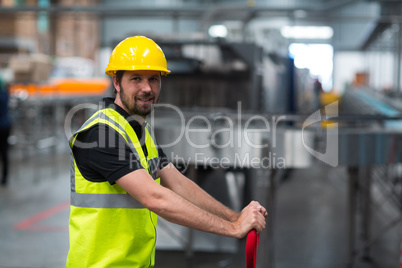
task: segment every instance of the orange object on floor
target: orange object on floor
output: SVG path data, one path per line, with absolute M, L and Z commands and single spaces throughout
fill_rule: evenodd
M 83 79 L 66 78 L 62 79 L 56 79 L 52 80 L 48 83 L 18 83 L 10 85 L 10 95 L 17 95 L 23 91 L 28 94 L 29 97 L 68 96 L 102 96 L 106 94 L 108 89 L 111 87 L 111 83 L 110 78 L 93 78 Z

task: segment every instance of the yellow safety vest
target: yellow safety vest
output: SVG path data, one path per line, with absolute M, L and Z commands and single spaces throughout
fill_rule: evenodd
M 71 268 L 90 267 L 129 267 L 138 268 L 154 266 L 155 258 L 157 215 L 147 209 L 117 184 L 111 185 L 108 181 L 102 182 L 93 182 L 86 180 L 80 172 L 72 155 L 71 174 L 71 205 L 69 225 L 70 247 L 66 266 Z M 108 108 L 96 112 L 73 136 L 70 140 L 70 147 L 81 145 L 76 141 L 77 133 L 85 131 L 94 126 L 104 124 L 118 132 L 131 148 L 134 155 L 141 161 L 141 165 L 149 172 L 156 182 L 160 183 L 160 178 L 156 178 L 157 171 L 158 155 L 151 128 L 147 125 L 145 133 L 145 140 L 148 156 L 145 156 L 137 136 L 134 130 L 126 119 L 113 109 Z

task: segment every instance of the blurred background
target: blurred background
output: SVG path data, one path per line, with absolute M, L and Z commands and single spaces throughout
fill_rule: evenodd
M 176 107 L 157 107 L 151 119 L 159 144 L 177 167 L 217 199 L 238 211 L 252 200 L 257 200 L 269 209 L 268 228 L 261 235 L 257 267 L 383 267 L 402 267 L 402 90 L 401 86 L 402 32 L 402 0 L 157 0 L 139 1 L 117 0 L 0 0 L 0 124 L 1 138 L 0 237 L 0 267 L 64 267 L 68 249 L 69 185 L 69 149 L 67 139 L 94 111 L 102 98 L 114 96 L 111 81 L 104 73 L 111 52 L 119 42 L 129 36 L 144 35 L 156 41 L 165 53 L 171 74 L 163 78 L 160 103 Z M 156 267 L 245 267 L 245 240 L 226 238 L 187 229 L 159 219 Z M 180 134 L 184 127 L 191 130 L 186 137 Z

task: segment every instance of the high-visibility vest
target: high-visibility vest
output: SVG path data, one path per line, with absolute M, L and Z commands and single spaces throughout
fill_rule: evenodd
M 72 155 L 71 172 L 71 201 L 69 226 L 70 248 L 67 260 L 67 267 L 75 268 L 86 267 L 129 267 L 138 268 L 154 266 L 155 258 L 157 215 L 146 208 L 117 184 L 111 185 L 108 181 L 100 182 L 92 182 L 85 179 L 79 170 Z M 106 125 L 118 132 L 131 148 L 135 157 L 141 161 L 141 165 L 147 170 L 157 183 L 160 183 L 160 178 L 156 178 L 157 174 L 158 153 L 151 129 L 148 124 L 145 130 L 145 140 L 148 156 L 146 157 L 136 134 L 134 130 L 126 119 L 113 109 L 107 108 L 97 112 L 70 138 L 70 147 L 77 146 L 95 146 L 90 144 L 81 144 L 76 139 L 78 133 L 85 131 L 96 125 Z

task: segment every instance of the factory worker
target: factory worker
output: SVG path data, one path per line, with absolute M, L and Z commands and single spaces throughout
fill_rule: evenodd
M 229 237 L 242 238 L 253 228 L 260 232 L 265 228 L 267 212 L 258 202 L 252 202 L 240 212 L 233 211 L 217 201 L 198 186 L 179 172 L 167 158 L 155 139 L 152 129 L 144 119 L 151 111 L 152 105 L 157 103 L 160 94 L 162 77 L 170 73 L 163 51 L 153 40 L 142 36 L 136 36 L 125 39 L 114 48 L 105 73 L 112 77 L 116 95 L 114 99 L 105 99 L 103 108 L 90 117 L 70 139 L 70 145 L 72 150 L 71 173 L 71 207 L 69 224 L 70 248 L 67 260 L 67 267 L 153 267 L 155 262 L 155 250 L 157 219 L 158 215 L 171 222 L 199 230 Z
M 9 97 L 8 86 L 4 78 L 0 74 L 0 155 L 2 170 L 0 173 L 0 185 L 6 186 L 8 182 L 9 160 L 9 147 L 8 140 L 11 130 L 11 118 L 9 114 Z

